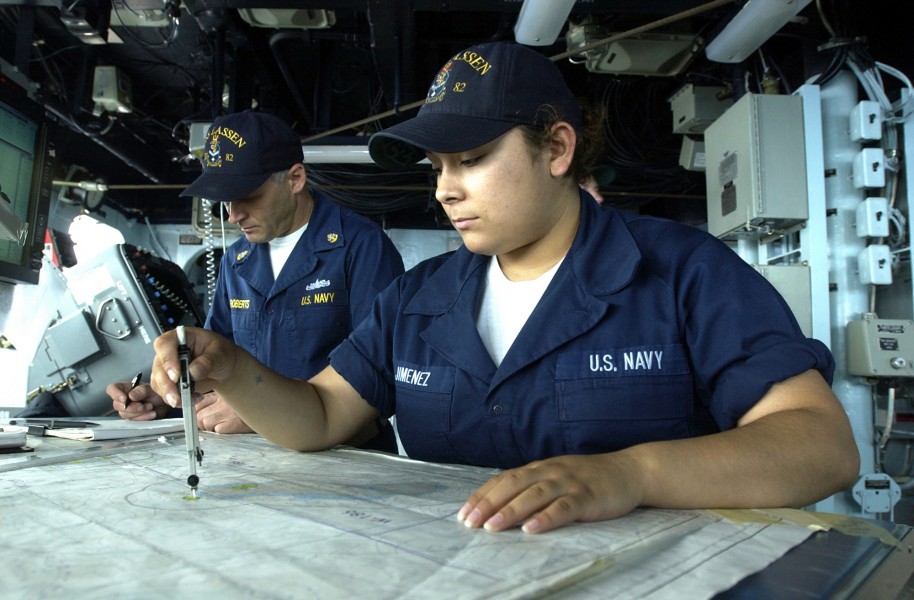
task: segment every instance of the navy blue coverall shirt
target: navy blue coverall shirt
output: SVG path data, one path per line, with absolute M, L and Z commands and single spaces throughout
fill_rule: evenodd
M 686 438 L 735 427 L 737 422 L 775 383 L 810 369 L 818 369 L 830 383 L 835 365 L 825 344 L 805 337 L 784 300 L 766 280 L 721 241 L 691 226 L 651 217 L 633 215 L 599 204 L 582 192 L 581 221 L 571 249 L 499 367 L 495 367 L 478 334 L 475 321 L 489 257 L 472 254 L 465 249 L 420 263 L 377 297 L 371 314 L 331 356 L 331 365 L 384 416 L 396 414 L 399 436 L 408 455 L 416 459 L 510 468 L 552 456 L 609 452 L 647 441 Z
M 376 223 L 333 202 L 323 193 L 312 191 L 314 206 L 307 228 L 274 282 L 268 244 L 254 244 L 242 238 L 231 245 L 223 256 L 214 299 L 204 327 L 231 339 L 270 368 L 288 377 L 308 379 L 328 365 L 330 353 L 368 313 L 375 296 L 404 270 L 402 259 L 390 239 Z

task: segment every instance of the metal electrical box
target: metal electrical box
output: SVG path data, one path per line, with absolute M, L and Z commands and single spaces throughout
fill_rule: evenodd
M 866 313 L 858 320 L 847 324 L 848 372 L 853 375 L 868 377 L 914 377 L 914 323 L 910 320 L 901 320 L 879 319 L 874 313 Z
M 100 65 L 95 67 L 93 87 L 93 100 L 96 110 L 96 115 L 100 115 L 103 111 L 123 113 L 129 113 L 133 111 L 131 87 L 130 81 L 120 70 L 113 66 L 104 66 Z
M 808 219 L 806 159 L 801 98 L 797 96 L 754 94 L 746 94 L 704 131 L 706 159 L 706 180 L 708 199 L 708 231 L 721 239 L 755 239 L 784 231 Z
M 726 88 L 714 86 L 699 86 L 689 83 L 678 90 L 670 97 L 669 101 L 673 117 L 673 132 L 677 134 L 701 134 L 733 104 L 732 98 L 726 96 Z

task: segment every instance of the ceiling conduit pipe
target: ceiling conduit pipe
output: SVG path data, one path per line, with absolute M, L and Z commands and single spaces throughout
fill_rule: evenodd
M 213 120 L 222 115 L 224 82 L 225 62 L 226 33 L 224 26 L 220 26 L 212 34 L 214 42 L 214 51 L 212 69 L 211 116 Z
M 314 121 L 301 94 L 299 87 L 284 60 L 279 45 L 288 40 L 292 40 L 297 41 L 301 39 L 300 34 L 296 32 L 286 32 L 280 31 L 270 36 L 269 41 L 269 46 L 282 76 L 304 121 L 309 124 L 309 129 L 313 129 L 314 125 Z
M 145 177 L 150 181 L 154 183 L 162 183 L 161 178 L 155 175 L 149 170 L 141 165 L 118 149 L 110 144 L 99 135 L 86 130 L 62 111 L 49 104 L 46 103 L 42 105 L 46 110 L 54 115 L 73 130 L 87 137 L 113 155 Z
M 395 46 L 394 51 L 394 86 L 393 109 L 395 115 L 399 115 L 401 100 L 403 61 L 402 53 L 403 49 L 402 39 L 400 35 L 394 35 Z

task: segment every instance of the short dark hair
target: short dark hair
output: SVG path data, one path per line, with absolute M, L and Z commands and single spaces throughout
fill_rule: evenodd
M 577 184 L 581 184 L 590 176 L 592 168 L 603 156 L 606 147 L 604 132 L 605 109 L 601 106 L 596 109 L 582 102 L 582 130 L 578 132 L 578 138 L 573 159 L 568 174 Z M 545 116 L 537 125 L 522 125 L 518 126 L 531 149 L 538 151 L 546 147 L 553 127 L 559 122 L 565 120 L 558 108 L 552 105 L 541 106 L 540 113 Z

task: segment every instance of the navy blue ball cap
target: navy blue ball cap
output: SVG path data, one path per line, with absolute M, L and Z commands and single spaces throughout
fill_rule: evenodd
M 180 196 L 195 196 L 221 202 L 235 201 L 248 196 L 263 184 L 274 173 L 286 170 L 303 161 L 303 150 L 300 138 L 284 121 L 270 114 L 248 110 L 219 117 L 214 120 L 208 131 L 202 159 L 203 174 L 181 192 Z
M 530 48 L 511 42 L 496 42 L 476 45 L 458 53 L 444 65 L 430 86 L 425 102 L 415 117 L 374 134 L 369 141 L 369 152 L 373 160 L 382 167 L 393 168 L 408 166 L 424 158 L 426 152 L 451 153 L 467 151 L 490 142 L 517 125 L 542 125 L 549 121 L 552 114 L 550 106 L 580 133 L 581 129 L 581 108 L 558 68 L 549 58 Z

